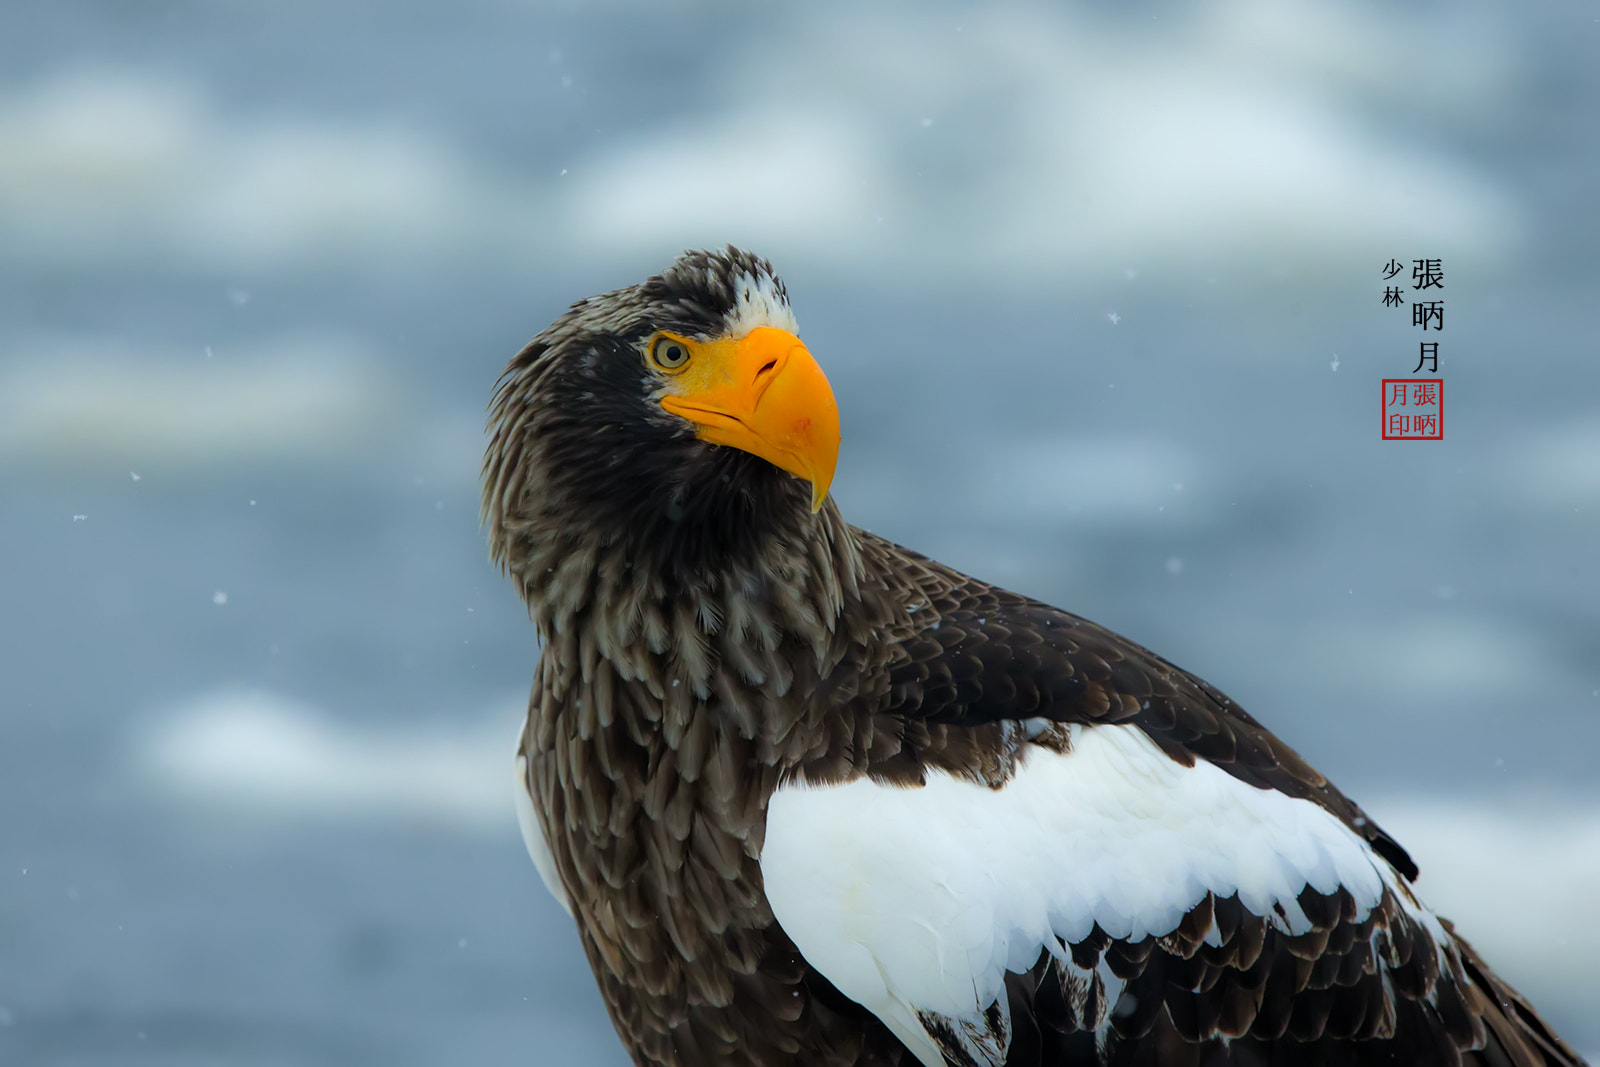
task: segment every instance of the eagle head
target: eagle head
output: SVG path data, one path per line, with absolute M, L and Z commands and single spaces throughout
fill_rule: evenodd
M 663 272 L 639 284 L 579 301 L 528 344 L 507 366 L 491 406 L 491 442 L 485 458 L 483 511 L 494 559 L 515 576 L 531 606 L 552 583 L 533 569 L 555 570 L 573 557 L 595 563 L 600 552 L 659 578 L 716 567 L 748 556 L 774 537 L 801 537 L 826 504 L 840 442 L 838 410 L 828 381 L 800 338 L 785 287 L 766 260 L 731 246 L 722 252 L 687 251 Z

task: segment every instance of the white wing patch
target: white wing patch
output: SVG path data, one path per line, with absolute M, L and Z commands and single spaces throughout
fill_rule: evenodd
M 1337 818 L 1311 801 L 1253 787 L 1202 759 L 1187 768 L 1164 754 L 1143 731 L 1131 726 L 1074 727 L 1068 754 L 1029 745 L 1012 778 L 1000 790 L 935 772 L 923 788 L 899 788 L 862 778 L 841 786 L 786 785 L 771 798 L 761 868 L 774 915 L 808 961 L 845 994 L 874 1012 L 929 1067 L 945 1062 L 917 1013 L 934 1013 L 959 1026 L 985 1027 L 984 1010 L 997 1002 L 1005 1010 L 1004 972 L 1029 969 L 1043 948 L 1065 959 L 1063 944 L 1082 941 L 1097 924 L 1115 940 L 1167 935 L 1210 892 L 1222 898 L 1237 893 L 1241 904 L 1291 935 L 1312 926 L 1295 899 L 1307 885 L 1326 895 L 1343 885 L 1365 914 L 1381 901 L 1386 881 L 1368 845 Z
M 514 797 L 519 826 L 527 849 L 538 872 L 547 889 L 570 916 L 574 913 L 571 902 L 559 879 L 553 856 L 545 836 L 529 790 L 526 756 L 519 752 L 516 758 L 516 787 Z

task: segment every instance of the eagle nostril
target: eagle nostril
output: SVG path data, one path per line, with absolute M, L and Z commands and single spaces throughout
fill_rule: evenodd
M 755 377 L 758 380 L 776 367 L 776 359 L 769 361 L 759 369 Z

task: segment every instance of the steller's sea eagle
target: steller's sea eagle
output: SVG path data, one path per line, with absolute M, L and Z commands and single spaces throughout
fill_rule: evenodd
M 1414 892 L 1415 863 L 1352 801 L 1217 688 L 1087 620 L 967 576 L 846 523 L 828 494 L 841 435 L 831 386 L 801 340 L 785 287 L 763 258 L 734 249 L 687 253 L 648 281 L 576 303 L 509 362 L 493 402 L 482 502 L 493 555 L 524 598 L 543 644 L 516 766 L 523 833 L 543 880 L 572 917 L 617 1032 L 638 1065 L 1213 1065 L 1573 1065 L 1582 1061 Z

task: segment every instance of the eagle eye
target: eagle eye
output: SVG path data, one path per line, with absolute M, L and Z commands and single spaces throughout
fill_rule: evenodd
M 688 361 L 691 355 L 688 346 L 682 341 L 669 336 L 660 336 L 653 341 L 650 348 L 651 359 L 658 366 L 667 370 L 676 370 L 682 368 Z

